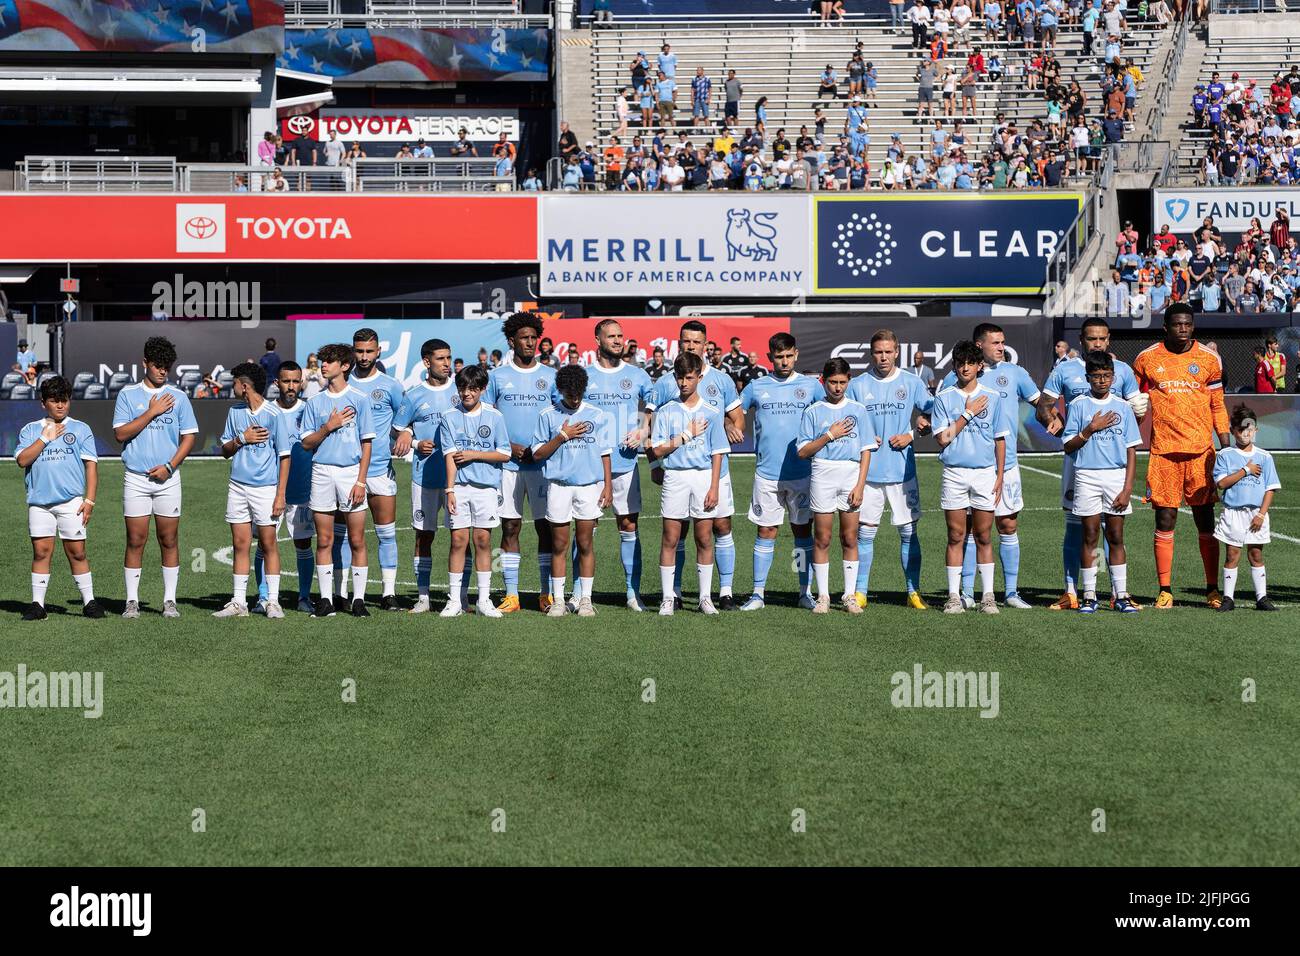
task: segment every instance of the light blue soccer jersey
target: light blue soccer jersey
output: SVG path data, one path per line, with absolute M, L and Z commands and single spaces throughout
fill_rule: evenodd
M 1128 448 L 1139 447 L 1142 441 L 1134 412 L 1126 402 L 1112 392 L 1102 401 L 1089 394 L 1077 396 L 1068 406 L 1066 422 L 1061 438 L 1063 442 L 1079 434 L 1098 412 L 1114 412 L 1121 417 L 1117 425 L 1092 434 L 1081 448 L 1067 455 L 1077 469 L 1126 469 Z
M 693 421 L 702 416 L 707 419 L 708 428 L 688 442 L 677 447 L 664 458 L 657 460 L 666 470 L 711 470 L 713 455 L 721 453 L 723 457 L 720 475 L 725 475 L 730 446 L 726 436 L 721 411 L 696 397 L 697 403 L 689 407 L 676 398 L 657 408 L 653 423 L 652 446 L 659 446 L 675 436 L 680 436 Z
M 169 462 L 175 456 L 182 434 L 196 434 L 199 430 L 189 397 L 180 389 L 167 383 L 160 389 L 151 389 L 144 383 L 135 383 L 122 389 L 116 400 L 113 421 L 114 428 L 130 423 L 146 411 L 151 398 L 161 392 L 169 393 L 175 399 L 172 409 L 154 419 L 138 434 L 123 445 L 122 459 L 125 470 L 143 475 L 154 468 Z
M 241 445 L 232 456 L 230 480 L 234 483 L 258 487 L 278 485 L 280 459 L 292 455 L 293 440 L 289 432 L 286 418 L 275 410 L 271 402 L 265 401 L 255 413 L 243 401 L 229 408 L 224 429 L 220 439 L 223 444 L 241 435 L 251 426 L 265 428 L 269 434 L 266 441 Z
M 1077 396 L 1090 394 L 1091 389 L 1086 376 L 1086 365 L 1082 357 L 1064 361 L 1056 365 L 1047 378 L 1042 391 L 1050 398 L 1064 397 L 1067 407 Z M 1125 362 L 1115 359 L 1114 364 L 1114 377 L 1110 391 L 1126 401 L 1140 391 L 1132 367 Z
M 308 400 L 301 421 L 301 433 L 311 433 L 321 429 L 336 408 L 351 407 L 354 411 L 354 418 L 342 427 L 328 434 L 313 453 L 313 463 L 345 467 L 359 464 L 361 459 L 361 441 L 375 438 L 370 401 L 363 393 L 349 386 L 339 393 L 332 393 L 327 390 L 318 393 Z
M 444 456 L 458 450 L 511 452 L 511 443 L 506 421 L 501 412 L 481 401 L 471 413 L 459 407 L 451 407 L 442 414 L 438 443 Z M 455 484 L 500 489 L 503 464 L 475 461 L 456 468 Z
M 613 456 L 613 420 L 610 415 L 594 405 L 583 401 L 576 410 L 553 406 L 542 413 L 532 437 L 531 446 L 534 453 L 557 434 L 566 419 L 571 427 L 584 422 L 591 424 L 590 430 L 582 436 L 562 443 L 556 451 L 542 463 L 543 474 L 547 481 L 563 485 L 580 486 L 603 482 L 604 474 L 602 460 L 604 456 Z
M 371 408 L 371 421 L 375 432 L 368 469 L 368 476 L 386 475 L 391 463 L 393 422 L 402 405 L 404 394 L 404 387 L 391 376 L 377 370 L 368 378 L 362 379 L 354 375 L 349 378 L 349 385 L 365 395 L 369 400 Z
M 640 448 L 624 446 L 624 437 L 641 425 L 641 405 L 650 401 L 655 386 L 648 374 L 638 366 L 621 363 L 617 367 L 606 369 L 595 365 L 587 367 L 588 383 L 585 400 L 608 414 L 613 422 L 613 452 L 611 458 L 612 473 L 616 476 L 635 469 Z
M 539 363 L 528 369 L 521 369 L 511 361 L 489 371 L 489 383 L 482 398 L 503 416 L 508 434 L 516 444 L 527 444 L 535 429 L 539 415 L 551 406 L 556 369 Z M 521 464 L 512 460 L 505 463 L 506 470 L 535 470 L 541 468 L 538 463 Z
M 1015 405 L 1011 398 L 1004 400 L 999 392 L 980 384 L 976 390 L 989 398 L 985 409 L 962 429 L 955 439 L 940 454 L 940 461 L 947 467 L 976 468 L 992 467 L 996 464 L 995 439 L 1009 437 L 1014 427 L 1007 410 Z M 932 426 L 936 433 L 947 428 L 963 415 L 967 401 L 971 396 L 954 386 L 940 391 L 935 400 L 932 417 Z
M 754 429 L 756 449 L 756 471 L 759 476 L 772 481 L 793 481 L 807 478 L 810 473 L 811 463 L 798 457 L 796 443 L 805 410 L 825 397 L 825 391 L 821 383 L 814 378 L 796 372 L 783 379 L 771 374 L 749 383 L 741 393 L 739 399 L 742 410 L 754 409 Z
M 1262 448 L 1253 447 L 1250 456 L 1234 446 L 1217 451 L 1213 473 L 1215 482 L 1241 469 L 1252 461 L 1259 465 L 1261 470 L 1259 476 L 1248 474 L 1221 493 L 1225 507 L 1240 508 L 1245 507 L 1260 508 L 1266 491 L 1280 489 L 1280 483 L 1272 455 Z
M 427 380 L 405 392 L 403 404 L 394 423 L 400 429 L 410 429 L 413 439 L 413 447 L 424 441 L 433 441 L 435 446 L 431 454 L 422 456 L 417 449 L 413 455 L 412 481 L 418 486 L 440 490 L 445 488 L 446 474 L 444 450 L 438 446 L 438 434 L 443 415 L 448 410 L 459 405 L 459 394 L 449 378 L 442 386 L 432 386 Z
M 27 504 L 46 507 L 67 502 L 85 494 L 85 461 L 97 461 L 96 443 L 88 424 L 69 417 L 64 419 L 64 433 L 46 445 L 35 461 L 25 469 L 25 480 Z M 26 424 L 20 431 L 15 454 L 19 453 L 37 443 L 47 422 L 43 419 Z
M 887 443 L 892 436 L 911 432 L 913 411 L 928 415 L 933 407 L 934 399 L 922 379 L 907 370 L 895 369 L 888 378 L 882 379 L 871 369 L 851 380 L 846 397 L 864 406 L 871 421 L 873 431 L 881 440 L 880 447 L 873 449 L 867 480 L 881 484 L 900 483 L 915 476 L 914 445 L 910 444 L 897 451 Z
M 724 419 L 724 441 L 725 439 L 725 414 L 740 405 L 734 382 L 730 377 L 706 363 L 706 369 L 697 388 L 697 394 Z M 680 391 L 674 375 L 671 370 L 655 383 L 654 390 L 647 407 L 653 410 L 657 409 L 672 401 L 680 401 Z M 721 475 L 726 476 L 729 472 L 729 456 L 723 459 Z
M 298 400 L 293 407 L 287 409 L 276 403 L 275 410 L 285 419 L 285 425 L 291 444 L 291 461 L 289 477 L 286 488 L 286 505 L 307 505 L 310 499 L 312 454 L 301 445 L 302 428 L 301 423 L 306 407 L 306 401 Z
M 828 431 L 832 425 L 846 418 L 854 419 L 854 426 L 849 434 L 829 441 L 815 454 L 815 458 L 825 461 L 860 461 L 863 451 L 875 449 L 876 437 L 870 416 L 864 406 L 845 397 L 837 406 L 826 400 L 818 401 L 803 412 L 797 441 L 799 449 L 804 447 Z
M 1010 433 L 1006 438 L 1006 447 L 1004 471 L 1017 465 L 1017 438 L 1019 423 L 1019 412 L 1018 403 L 1022 401 L 1032 403 L 1036 401 L 1040 393 L 1026 370 L 1012 363 L 1004 361 L 992 366 L 985 365 L 979 380 L 981 386 L 997 391 L 1002 398 L 1011 400 L 1003 403 L 1006 407 L 1006 414 L 1011 427 Z M 955 372 L 950 371 L 943 380 L 940 391 L 956 384 Z

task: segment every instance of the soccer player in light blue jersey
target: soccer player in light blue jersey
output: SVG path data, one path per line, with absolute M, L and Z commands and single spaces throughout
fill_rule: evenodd
M 459 404 L 459 396 L 450 377 L 452 358 L 450 344 L 437 338 L 425 341 L 420 350 L 426 372 L 424 381 L 406 391 L 402 407 L 395 422 L 397 428 L 408 433 L 414 449 L 411 488 L 412 527 L 415 532 L 414 565 L 418 592 L 416 604 L 409 610 L 413 615 L 430 611 L 430 584 L 432 568 L 432 547 L 440 515 L 446 507 L 446 473 L 444 453 L 438 445 L 438 433 L 444 413 Z
M 179 388 L 168 383 L 167 377 L 177 358 L 174 346 L 164 337 L 151 337 L 145 342 L 143 358 L 144 380 L 122 389 L 117 398 L 113 418 L 114 438 L 121 444 L 124 473 L 123 511 L 126 527 L 125 567 L 126 605 L 122 617 L 131 619 L 140 617 L 139 591 L 144 547 L 147 542 L 151 515 L 162 558 L 162 575 L 164 587 L 163 618 L 180 618 L 176 600 L 180 566 L 178 535 L 182 502 L 182 490 L 179 469 L 195 444 L 198 428 L 189 397 Z
M 1016 443 L 1019 424 L 1018 403 L 1022 401 L 1034 405 L 1041 393 L 1027 372 L 1020 366 L 1005 360 L 1005 335 L 1002 327 L 989 323 L 981 323 L 974 328 L 973 339 L 982 352 L 984 365 L 980 380 L 982 387 L 996 389 L 1006 405 L 1011 431 L 1005 442 L 1005 461 L 1001 495 L 995 506 L 995 518 L 999 541 L 999 555 L 1003 569 L 1006 606 L 1017 609 L 1027 609 L 1031 607 L 1018 593 L 1020 550 L 1018 535 L 1018 516 L 1023 507 L 1021 475 L 1017 460 Z M 973 594 L 976 560 L 974 539 L 968 539 L 963 558 L 962 591 L 968 607 L 974 607 Z M 955 384 L 955 375 L 951 372 L 944 378 L 941 389 Z
M 504 415 L 482 399 L 489 384 L 489 374 L 476 365 L 463 368 L 455 377 L 460 404 L 443 412 L 436 445 L 443 454 L 447 485 L 444 489 L 447 513 L 446 524 L 451 536 L 449 551 L 449 599 L 439 616 L 452 617 L 463 615 L 462 583 L 471 536 L 473 540 L 477 588 L 477 613 L 488 618 L 501 618 L 504 613 L 491 602 L 491 530 L 501 524 L 503 467 L 515 455 Z
M 620 555 L 625 577 L 626 605 L 632 611 L 644 611 L 645 607 L 639 596 L 642 572 L 642 549 L 638 530 L 641 496 L 639 481 L 638 458 L 649 436 L 646 407 L 655 385 L 642 367 L 624 361 L 625 337 L 621 324 L 616 319 L 603 319 L 594 327 L 597 348 L 595 364 L 588 367 L 586 401 L 609 414 L 613 418 L 612 489 L 612 509 L 617 522 L 620 539 Z
M 91 571 L 85 549 L 86 530 L 94 508 L 98 480 L 96 443 L 88 425 L 69 416 L 73 388 L 66 379 L 58 375 L 41 384 L 40 395 L 45 417 L 24 426 L 18 434 L 15 461 L 23 469 L 33 554 L 31 577 L 32 603 L 23 615 L 24 622 L 46 619 L 45 601 L 50 579 L 55 536 L 62 540 L 64 551 L 83 602 L 83 613 L 87 618 L 102 619 L 105 613 L 94 597 Z
M 1060 435 L 1064 426 L 1064 421 L 1057 404 L 1063 402 L 1065 409 L 1078 396 L 1090 394 L 1090 387 L 1084 358 L 1068 358 L 1055 365 L 1044 384 L 1037 408 L 1037 419 L 1051 435 Z M 1066 455 L 1063 466 L 1061 506 L 1065 513 L 1065 530 L 1062 549 L 1064 576 L 1064 590 L 1062 596 L 1049 607 L 1053 610 L 1078 609 L 1077 583 L 1081 559 L 1082 525 L 1073 508 L 1074 479 L 1072 460 Z M 1114 372 L 1110 392 L 1129 403 L 1140 422 L 1150 404 L 1147 395 L 1140 390 L 1131 366 L 1113 357 Z M 1080 332 L 1081 355 L 1086 356 L 1095 351 L 1110 353 L 1110 328 L 1103 318 L 1086 319 Z M 1138 607 L 1130 598 L 1129 604 Z
M 502 502 L 500 510 L 502 566 L 507 594 L 498 608 L 503 614 L 520 611 L 519 585 L 520 541 L 524 499 L 528 500 L 538 540 L 538 568 L 540 579 L 539 608 L 546 612 L 551 602 L 550 571 L 552 549 L 549 524 L 545 519 L 546 483 L 539 463 L 534 461 L 529 443 L 541 414 L 552 405 L 555 370 L 537 360 L 537 349 L 543 330 L 543 320 L 534 312 L 516 312 L 503 322 L 503 332 L 512 350 L 511 360 L 491 370 L 482 400 L 498 410 L 504 418 L 512 449 L 511 457 L 502 470 Z
M 1238 405 L 1232 412 L 1230 424 L 1235 446 L 1221 449 L 1216 455 L 1212 478 L 1221 492 L 1224 507 L 1215 529 L 1215 537 L 1226 544 L 1221 612 L 1234 610 L 1233 598 L 1241 550 L 1247 550 L 1256 597 L 1256 610 L 1277 611 L 1267 592 L 1263 547 L 1271 540 L 1268 515 L 1275 493 L 1281 486 L 1271 453 L 1253 444 L 1257 433 L 1257 416 L 1248 406 Z
M 876 534 L 887 503 L 900 540 L 900 562 L 905 578 L 908 606 L 923 610 L 929 607 L 920 596 L 921 550 L 916 528 L 922 512 L 914 455 L 914 435 L 928 433 L 933 398 L 924 382 L 912 372 L 898 368 L 899 345 L 895 332 L 886 329 L 875 332 L 870 341 L 872 366 L 850 383 L 847 396 L 865 407 L 879 441 L 872 456 L 859 520 L 858 567 L 855 599 L 860 607 L 866 607 Z M 913 426 L 913 413 L 918 415 Z
M 1096 584 L 1098 569 L 1097 543 L 1103 526 L 1108 543 L 1114 609 L 1128 614 L 1139 610 L 1128 598 L 1126 556 L 1123 533 L 1125 516 L 1132 513 L 1131 498 L 1136 466 L 1136 449 L 1142 442 L 1133 408 L 1114 392 L 1115 363 L 1109 353 L 1100 350 L 1088 353 L 1084 370 L 1091 390 L 1070 400 L 1062 438 L 1073 476 L 1072 509 L 1081 522 L 1082 540 L 1080 587 L 1083 593 L 1077 609 L 1084 614 L 1097 612 Z
M 711 598 L 715 525 L 717 515 L 734 512 L 729 483 L 723 483 L 722 474 L 730 447 L 720 411 L 708 403 L 700 393 L 706 362 L 694 351 L 681 351 L 674 362 L 674 376 L 678 397 L 656 407 L 649 455 L 664 471 L 661 505 L 663 528 L 659 560 L 662 594 L 659 615 L 672 616 L 680 599 L 675 590 L 675 565 L 680 540 L 694 521 L 699 589 L 699 612 L 710 615 L 719 613 Z
M 740 396 L 740 412 L 754 411 L 756 466 L 748 518 L 758 528 L 753 550 L 753 594 L 740 610 L 751 611 L 764 608 L 766 581 L 774 559 L 776 538 L 788 514 L 794 538 L 800 589 L 799 606 L 811 610 L 814 604 L 811 594 L 812 560 L 812 517 L 809 486 L 810 463 L 799 455 L 796 443 L 804 411 L 825 396 L 825 390 L 818 379 L 794 371 L 799 355 L 795 338 L 784 331 L 770 337 L 768 355 L 773 372 L 747 384 Z
M 980 376 L 987 373 L 982 349 L 969 339 L 956 343 L 951 354 L 956 383 L 940 390 L 933 406 L 932 422 L 943 468 L 941 499 L 948 531 L 946 558 L 948 597 L 943 612 L 957 615 L 966 609 L 961 596 L 962 562 L 967 539 L 973 536 L 976 546 L 976 563 L 982 586 L 981 611 L 987 614 L 999 614 L 993 591 L 994 568 L 991 535 L 995 508 L 1003 493 L 1005 469 L 1006 442 L 1013 426 L 1008 409 L 1015 406 L 1013 399 L 1003 399 L 999 391 L 982 385 Z
M 723 416 L 726 439 L 732 444 L 743 441 L 745 418 L 734 383 L 729 376 L 710 365 L 706 358 L 709 345 L 706 326 L 698 320 L 688 320 L 679 329 L 679 353 L 697 354 L 703 364 L 704 372 L 697 388 L 704 402 Z M 720 503 L 713 521 L 713 552 L 716 557 L 720 588 L 717 610 L 734 610 L 733 584 L 735 564 L 735 547 L 732 535 L 733 495 L 727 455 L 723 456 L 720 486 Z M 663 375 L 657 382 L 647 407 L 651 412 L 669 402 L 680 398 L 680 391 L 675 375 Z M 685 543 L 683 535 L 675 561 L 674 590 L 677 608 L 681 606 L 681 581 L 685 558 Z M 664 480 L 663 470 L 656 467 L 652 469 L 652 479 L 658 483 Z
M 403 403 L 404 389 L 399 381 L 377 368 L 381 350 L 378 333 L 369 327 L 355 331 L 353 338 L 354 365 L 349 378 L 349 385 L 367 397 L 371 404 L 371 416 L 375 433 L 366 480 L 368 505 L 372 514 L 377 539 L 382 588 L 380 608 L 386 610 L 401 610 L 396 596 L 396 577 L 399 557 L 396 536 L 396 480 L 392 462 L 393 457 L 403 458 L 410 452 L 411 434 L 404 431 L 394 432 L 394 420 Z M 347 575 L 337 573 L 342 566 L 350 565 L 350 556 L 346 551 L 346 542 L 336 519 L 335 563 L 340 595 L 346 597 Z
M 231 601 L 212 615 L 218 618 L 248 617 L 247 592 L 254 527 L 265 570 L 268 597 L 264 611 L 268 619 L 284 618 L 279 602 L 280 562 L 276 534 L 279 521 L 286 508 L 286 494 L 293 444 L 286 420 L 265 397 L 266 371 L 259 363 L 244 362 L 231 369 L 234 397 L 239 401 L 229 409 L 221 440 L 222 456 L 232 461 L 226 508 L 226 522 L 231 526 L 233 586 Z
M 826 614 L 830 607 L 829 574 L 829 551 L 835 516 L 839 515 L 843 563 L 844 587 L 840 604 L 847 613 L 862 614 L 862 609 L 855 597 L 858 568 L 858 513 L 862 503 L 872 452 L 878 441 L 865 406 L 846 398 L 852 372 L 846 360 L 836 357 L 825 363 L 822 380 L 827 396 L 803 411 L 797 439 L 798 454 L 802 459 L 811 460 L 810 493 L 814 537 L 813 566 L 818 592 L 813 613 Z
M 577 550 L 574 573 L 580 580 L 576 612 L 579 617 L 595 617 L 592 601 L 595 564 L 593 537 L 596 522 L 613 497 L 612 455 L 614 448 L 614 420 L 609 414 L 583 399 L 588 387 L 588 375 L 581 365 L 568 365 L 557 371 L 556 387 L 561 403 L 543 412 L 533 433 L 532 450 L 534 460 L 541 462 L 547 483 L 546 518 L 551 525 L 553 550 L 551 573 L 553 601 L 546 614 L 556 618 L 568 614 L 564 592 L 566 559 L 568 555 L 570 523 L 575 525 L 574 538 Z
M 333 600 L 335 513 L 343 512 L 353 555 L 351 613 L 358 617 L 370 616 L 363 601 L 369 572 L 364 534 L 367 472 L 374 434 L 369 398 L 350 386 L 346 378 L 355 359 L 352 347 L 338 343 L 324 346 L 317 353 L 325 388 L 307 401 L 300 425 L 302 446 L 313 455 L 310 503 L 314 516 L 317 541 L 316 569 L 321 595 L 314 616 L 333 616 L 338 609 Z

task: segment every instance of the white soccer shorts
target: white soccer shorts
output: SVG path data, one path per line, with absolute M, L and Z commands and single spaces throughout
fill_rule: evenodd
M 146 475 L 128 471 L 124 478 L 123 517 L 146 517 L 150 515 L 176 517 L 181 516 L 182 490 L 179 470 L 163 482 L 155 482 Z
M 942 471 L 941 506 L 944 511 L 973 509 L 983 511 L 995 511 L 995 504 L 993 494 L 996 481 L 995 466 L 988 466 L 980 468 L 969 468 L 945 466 Z
M 29 505 L 29 533 L 32 538 L 50 538 L 56 535 L 63 540 L 84 540 L 86 536 L 86 527 L 78 510 L 82 505 L 83 497 L 79 496 L 65 502 L 48 506 Z
M 505 500 L 501 491 L 497 488 L 457 484 L 455 488 L 455 499 L 456 511 L 454 515 L 448 506 L 445 524 L 449 530 L 468 528 L 494 528 L 501 525 L 501 512 Z
M 564 525 L 574 520 L 598 520 L 603 512 L 599 505 L 599 499 L 603 489 L 603 481 L 587 485 L 564 485 L 556 483 L 548 483 L 545 518 L 549 523 Z
M 622 516 L 640 513 L 642 506 L 641 491 L 639 481 L 639 469 L 634 467 L 628 471 L 621 474 L 613 475 L 612 482 L 613 499 L 612 508 L 615 515 Z
M 1126 469 L 1078 469 L 1073 471 L 1074 482 L 1073 503 L 1073 514 L 1080 517 L 1100 515 L 1129 515 L 1133 511 L 1131 497 L 1128 506 L 1122 511 L 1115 511 L 1112 507 L 1113 502 L 1123 488 Z
M 364 496 L 359 504 L 354 506 L 350 502 L 351 491 L 358 481 L 359 473 L 359 464 L 344 466 L 314 463 L 312 469 L 310 504 L 311 510 L 315 512 L 330 512 L 339 511 L 344 513 L 366 509 L 366 502 Z
M 811 521 L 810 492 L 810 482 L 808 478 L 792 480 L 774 480 L 754 475 L 751 502 L 748 513 L 749 521 L 760 527 L 779 527 L 784 525 L 788 514 L 790 522 L 795 525 L 805 525 Z
M 367 496 L 371 495 L 383 497 L 395 497 L 397 493 L 397 487 L 394 470 L 390 464 L 386 474 L 367 477 Z
M 865 484 L 863 502 L 860 512 L 862 522 L 871 525 L 879 525 L 883 516 L 884 508 L 888 505 L 893 525 L 900 526 L 916 522 L 921 516 L 918 480 L 914 476 L 904 481 L 884 483 L 869 481 Z
M 1264 545 L 1271 542 L 1269 516 L 1265 515 L 1263 523 L 1258 532 L 1251 532 L 1250 525 L 1259 510 L 1253 507 L 1223 507 L 1215 527 L 1214 535 L 1216 539 L 1226 544 L 1239 548 L 1251 545 Z
M 526 496 L 535 521 L 543 519 L 545 514 L 547 483 L 540 469 L 523 469 L 516 471 L 503 469 L 501 493 L 503 499 L 500 509 L 499 518 L 523 519 L 522 508 Z
M 225 520 L 229 524 L 253 524 L 259 526 L 273 526 L 278 524 L 272 513 L 277 486 L 255 486 L 229 481 Z
M 711 471 L 702 469 L 666 469 L 662 488 L 661 505 L 663 517 L 676 520 L 724 518 L 734 514 L 734 504 L 729 476 L 723 476 L 719 482 L 718 502 L 712 510 L 704 509 L 704 501 L 711 483 Z
M 848 496 L 856 483 L 861 462 L 825 460 L 813 458 L 810 482 L 810 503 L 812 512 L 819 514 L 830 514 L 836 512 L 856 512 L 858 508 L 851 507 Z
M 419 531 L 436 531 L 440 513 L 446 507 L 445 493 L 442 488 L 427 487 L 411 482 L 412 529 Z
M 1000 517 L 1018 514 L 1024 507 L 1021 475 L 1019 465 L 1004 470 L 1001 496 L 997 501 L 994 510 L 995 516 Z
M 287 525 L 292 539 L 296 541 L 310 539 L 315 535 L 314 513 L 308 503 L 288 504 L 286 510 L 277 523 L 277 531 Z

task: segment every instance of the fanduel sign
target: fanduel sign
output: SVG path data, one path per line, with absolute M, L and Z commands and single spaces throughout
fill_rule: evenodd
M 543 295 L 608 296 L 639 295 L 662 297 L 686 295 L 740 297 L 769 296 L 792 297 L 807 293 L 810 280 L 808 213 L 808 197 L 730 193 L 725 195 L 639 196 L 545 195 L 541 201 L 541 282 Z
M 1285 210 L 1294 222 L 1300 215 L 1300 197 L 1294 187 L 1271 188 L 1267 187 L 1226 187 L 1190 189 L 1159 189 L 1153 191 L 1153 223 L 1157 230 L 1163 225 L 1168 225 L 1171 231 L 1181 236 L 1187 236 L 1200 227 L 1207 216 L 1213 218 L 1215 226 L 1224 234 L 1240 234 L 1249 229 L 1251 218 L 1259 218 L 1266 230 L 1279 209 Z
M 1045 193 L 967 196 L 950 193 L 923 195 L 814 197 L 815 295 L 1037 294 L 1042 288 L 1047 261 L 1060 245 L 1084 201 L 1079 193 Z

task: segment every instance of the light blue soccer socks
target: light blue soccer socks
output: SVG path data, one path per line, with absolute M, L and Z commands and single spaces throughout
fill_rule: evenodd
M 753 546 L 753 594 L 764 595 L 766 582 L 775 555 L 775 539 L 768 539 L 757 537 Z
M 731 533 L 715 537 L 714 546 L 715 563 L 719 574 L 720 596 L 731 596 L 736 562 L 736 551 L 733 537 Z
M 879 529 L 878 525 L 872 525 L 860 524 L 858 530 L 858 540 L 859 560 L 857 569 L 855 591 L 864 595 L 868 593 L 869 583 L 874 554 L 874 544 L 876 535 Z

